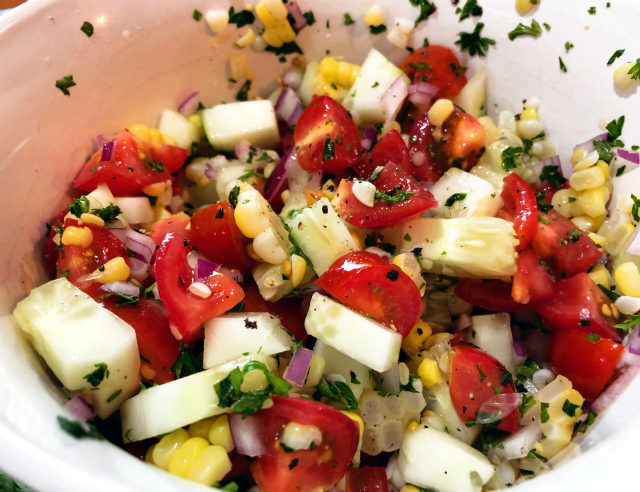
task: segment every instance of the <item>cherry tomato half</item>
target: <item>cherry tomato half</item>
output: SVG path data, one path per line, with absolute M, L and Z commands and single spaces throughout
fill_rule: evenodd
M 513 278 L 512 290 L 511 293 L 513 300 L 519 303 L 530 304 L 538 302 L 546 301 L 555 296 L 556 292 L 554 280 L 548 271 L 546 265 L 542 263 L 533 249 L 528 248 L 518 253 L 517 263 L 518 269 Z
M 512 173 L 503 179 L 504 184 L 501 196 L 504 202 L 504 206 L 498 213 L 498 217 L 508 220 L 512 222 L 519 242 L 517 250 L 521 251 L 525 249 L 536 234 L 538 227 L 538 211 L 535 194 L 529 185 L 518 174 Z
M 421 48 L 408 55 L 399 66 L 412 80 L 427 82 L 440 88 L 434 97 L 439 98 L 451 98 L 457 95 L 467 82 L 467 79 L 465 74 L 466 68 L 461 66 L 457 57 L 450 49 L 443 46 L 435 45 Z

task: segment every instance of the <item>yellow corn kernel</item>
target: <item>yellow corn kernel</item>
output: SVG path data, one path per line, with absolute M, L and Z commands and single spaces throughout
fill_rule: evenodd
M 629 222 L 625 222 L 617 225 L 607 236 L 606 248 L 608 253 L 615 256 L 615 255 L 619 254 L 629 238 L 635 232 L 635 226 Z
M 338 76 L 338 61 L 334 57 L 328 56 L 321 60 L 319 68 L 319 72 L 324 80 L 329 83 L 337 82 Z
M 424 348 L 424 345 L 427 339 L 432 334 L 432 330 L 429 324 L 423 321 L 420 321 L 415 324 L 409 334 L 404 339 L 402 342 L 402 349 L 409 357 L 413 357 Z
M 638 84 L 638 80 L 632 78 L 630 73 L 629 73 L 634 64 L 633 62 L 629 62 L 624 64 L 615 71 L 613 75 L 614 82 L 617 87 L 622 90 L 626 90 Z
M 536 110 L 533 108 L 528 108 L 524 110 L 523 110 L 520 115 L 520 120 L 533 120 L 538 118 L 538 114 Z
M 273 47 L 281 47 L 284 43 L 279 34 L 277 30 L 273 28 L 268 28 L 262 33 L 262 37 L 266 44 Z
M 321 190 L 325 196 L 326 196 L 329 201 L 332 201 L 335 196 L 336 188 L 335 183 L 331 180 L 327 180 L 322 187 Z
M 577 148 L 573 153 L 571 159 L 572 164 L 575 165 L 585 158 L 588 153 L 585 149 L 581 148 Z
M 617 267 L 614 274 L 616 283 L 623 295 L 627 296 L 640 297 L 640 273 L 636 264 L 630 261 L 622 264 Z
M 227 453 L 223 447 L 218 445 L 210 445 L 201 452 L 191 467 L 186 476 L 187 479 L 210 486 L 221 480 L 231 471 L 232 465 Z
M 439 370 L 437 362 L 431 359 L 424 359 L 420 364 L 418 368 L 418 375 L 423 383 L 426 387 L 430 387 L 443 381 Z
M 554 424 L 563 425 L 571 424 L 576 421 L 583 411 L 581 409 L 584 399 L 576 389 L 570 389 L 563 392 L 551 401 L 549 403 L 548 412 L 549 418 Z M 579 406 L 574 412 L 574 417 L 569 416 L 563 409 L 567 401 L 571 404 Z
M 223 31 L 227 26 L 229 22 L 229 16 L 227 10 L 223 9 L 216 10 L 210 10 L 206 12 L 205 17 L 205 21 L 210 29 L 215 33 L 219 33 Z
M 252 28 L 247 27 L 239 36 L 235 43 L 237 47 L 242 48 L 247 46 L 251 44 L 255 39 L 256 35 Z
M 145 186 L 142 190 L 144 194 L 151 196 L 158 197 L 164 193 L 166 187 L 165 182 L 158 182 Z
M 82 213 L 80 218 L 83 223 L 90 224 L 98 226 L 103 227 L 105 224 L 104 220 L 98 216 L 91 213 Z
M 600 167 L 595 166 L 572 173 L 569 179 L 569 183 L 572 189 L 579 191 L 598 187 L 604 184 L 606 177 L 603 171 Z
M 249 238 L 254 238 L 270 227 L 269 216 L 265 208 L 263 203 L 256 199 L 249 199 L 238 203 L 234 211 L 234 217 L 236 224 L 243 235 Z
M 325 368 L 325 359 L 321 356 L 314 354 L 311 360 L 305 381 L 305 385 L 310 386 L 314 386 L 319 383 Z
M 366 26 L 378 26 L 384 23 L 384 16 L 381 8 L 377 4 L 373 4 L 365 14 L 364 18 L 364 22 Z
M 609 189 L 603 185 L 601 186 L 583 191 L 580 197 L 580 205 L 585 214 L 589 215 L 591 217 L 599 217 L 607 213 L 606 205 L 609 199 L 610 195 Z
M 267 28 L 272 26 L 275 24 L 276 20 L 271 12 L 265 2 L 261 1 L 255 5 L 255 12 L 260 20 Z
M 604 250 L 607 243 L 607 238 L 599 234 L 592 232 L 588 234 L 588 235 L 597 246 L 603 250 Z
M 559 189 L 553 196 L 551 202 L 554 208 L 564 217 L 569 217 L 576 215 L 576 211 L 581 214 L 582 210 L 579 207 L 577 195 L 572 189 Z
M 96 280 L 101 283 L 105 284 L 111 282 L 122 281 L 126 281 L 130 274 L 130 269 L 123 257 L 115 257 L 102 265 L 104 269 Z
M 598 229 L 604 220 L 606 216 L 602 215 L 598 217 L 591 217 L 587 215 L 574 216 L 571 220 L 577 227 L 586 231 L 592 232 Z
M 307 264 L 304 258 L 296 254 L 295 254 L 290 257 L 291 267 L 291 274 L 290 279 L 294 287 L 298 286 L 302 280 L 304 276 Z
M 442 98 L 444 99 L 438 99 L 431 107 L 428 112 L 429 121 L 435 126 L 440 127 L 445 121 L 453 112 L 455 108 L 451 100 Z
M 356 78 L 359 73 L 360 68 L 358 65 L 352 64 L 345 62 L 340 62 L 338 66 L 338 78 L 337 83 L 342 86 L 348 88 L 352 86 Z
M 349 411 L 341 411 L 341 413 L 342 413 L 357 423 L 359 428 L 360 436 L 362 436 L 364 431 L 364 423 L 362 417 L 356 413 Z
M 292 262 L 288 259 L 282 263 L 282 274 L 289 278 L 291 277 L 292 273 Z
M 130 132 L 144 142 L 149 142 L 149 127 L 139 124 L 134 124 L 128 128 Z
M 266 376 L 263 371 L 258 369 L 254 369 L 249 371 L 245 374 L 240 388 L 242 392 L 247 393 L 251 391 L 259 391 L 265 389 L 268 385 L 268 381 Z
M 399 492 L 420 492 L 420 488 L 419 490 L 416 486 L 410 484 L 407 484 L 403 485 Z
M 162 145 L 164 142 L 163 134 L 157 129 L 155 128 L 150 128 L 149 131 L 149 143 L 153 144 L 154 145 Z
M 206 439 L 208 438 L 208 433 L 214 419 L 212 418 L 206 418 L 193 423 L 189 425 L 188 431 L 190 437 L 200 437 Z
M 516 0 L 515 5 L 516 9 L 520 15 L 525 15 L 531 11 L 537 4 L 538 2 L 535 3 L 530 0 Z
M 611 174 L 610 165 L 606 162 L 602 160 L 598 160 L 596 166 L 600 168 L 605 176 L 605 179 L 609 178 Z
M 183 429 L 179 429 L 169 434 L 164 436 L 159 442 L 155 444 L 152 453 L 152 459 L 154 464 L 159 467 L 166 470 L 168 468 L 171 457 L 189 438 L 189 434 Z
M 255 76 L 254 72 L 249 69 L 246 63 L 246 59 L 242 53 L 238 53 L 230 55 L 228 59 L 229 69 L 229 75 L 230 79 L 238 81 L 245 79 L 250 80 L 254 80 Z
M 285 43 L 290 42 L 294 40 L 296 36 L 295 32 L 288 21 L 285 19 L 276 22 L 272 29 L 276 30 L 281 40 Z
M 263 0 L 263 2 L 268 8 L 275 19 L 287 19 L 288 12 L 282 0 Z
M 227 452 L 233 451 L 234 443 L 231 435 L 229 423 L 227 415 L 223 414 L 214 419 L 209 429 L 207 438 L 211 444 L 222 446 Z
M 607 268 L 600 264 L 597 264 L 588 274 L 591 279 L 596 285 L 598 284 L 603 285 L 608 288 L 610 287 L 610 282 L 611 278 Z
M 84 227 L 69 226 L 64 229 L 61 239 L 61 243 L 64 245 L 69 245 L 80 246 L 83 248 L 89 247 L 93 241 L 93 234 L 90 228 Z
M 406 428 L 406 429 L 408 432 L 412 432 L 416 430 L 420 427 L 420 425 L 417 421 L 413 420 L 411 421 L 410 421 Z
M 210 445 L 205 439 L 198 437 L 192 437 L 183 443 L 170 458 L 168 466 L 168 471 L 173 474 L 181 477 L 186 478 L 202 452 Z

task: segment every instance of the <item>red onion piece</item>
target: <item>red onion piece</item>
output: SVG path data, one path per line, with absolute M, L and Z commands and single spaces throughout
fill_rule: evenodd
M 95 416 L 95 413 L 92 407 L 84 399 L 79 393 L 70 399 L 65 405 L 68 410 L 81 421 L 85 422 Z
M 476 418 L 476 422 L 480 424 L 486 424 L 493 423 L 504 418 L 517 410 L 522 401 L 522 394 L 518 393 L 506 393 L 502 394 L 496 394 L 483 402 L 478 411 Z
M 301 74 L 299 70 L 292 69 L 285 73 L 282 78 L 282 82 L 284 85 L 296 90 L 299 88 L 301 81 Z
M 109 282 L 100 286 L 100 290 L 132 296 L 138 296 L 140 292 L 139 288 L 131 283 L 127 282 Z
M 127 229 L 125 240 L 125 244 L 128 250 L 129 250 L 138 258 L 148 263 L 149 263 L 155 250 L 155 244 L 150 236 L 140 233 L 132 229 Z
M 623 149 L 616 149 L 615 152 L 619 157 L 633 163 L 637 165 L 640 165 L 640 153 L 638 152 L 631 152 L 627 150 Z
M 466 313 L 462 313 L 456 320 L 453 325 L 454 332 L 459 332 L 469 328 L 472 326 L 472 320 L 470 315 Z
M 178 112 L 187 117 L 193 115 L 196 111 L 198 107 L 198 101 L 197 97 L 199 93 L 197 91 L 191 93 L 178 107 Z
M 236 157 L 241 161 L 245 162 L 248 160 L 250 151 L 251 151 L 251 146 L 249 141 L 245 140 L 241 140 L 236 146 L 235 151 Z
M 286 4 L 286 6 L 289 14 L 293 17 L 294 21 L 294 29 L 298 32 L 308 25 L 307 24 L 306 20 L 302 13 L 300 8 L 296 1 L 291 1 Z
M 300 99 L 294 90 L 286 86 L 281 92 L 274 106 L 277 115 L 290 126 L 295 125 L 302 112 L 302 104 Z
M 385 123 L 395 119 L 401 108 L 408 94 L 408 86 L 403 75 L 400 75 L 390 86 L 382 97 L 381 102 L 383 107 L 385 118 Z
M 297 160 L 297 155 L 295 152 L 295 147 L 291 146 L 286 151 L 276 166 L 267 180 L 265 186 L 264 196 L 268 200 L 270 204 L 278 197 L 286 180 L 288 172 L 291 166 L 295 164 Z
M 520 342 L 516 340 L 513 343 L 514 352 L 517 356 L 521 357 L 525 357 L 527 356 L 526 352 L 524 348 Z
M 636 355 L 640 355 L 640 326 L 636 326 L 630 333 L 627 342 L 627 348 L 629 352 Z
M 369 150 L 376 141 L 377 139 L 377 133 L 374 127 L 368 127 L 363 133 L 361 139 L 361 144 L 364 150 Z
M 212 262 L 199 256 L 197 260 L 197 276 L 199 280 L 206 279 L 213 273 L 216 271 L 218 271 L 222 264 Z
M 142 283 L 149 275 L 149 264 L 137 258 L 133 257 L 129 257 L 127 261 L 130 269 L 130 274 L 131 278 L 136 280 Z
M 239 283 L 241 283 L 244 281 L 244 277 L 242 271 L 238 269 L 230 268 L 224 266 L 220 266 L 218 270 L 219 272 L 229 276 L 235 281 Z
M 594 401 L 591 406 L 591 410 L 598 414 L 600 414 L 610 406 L 629 385 L 640 371 L 640 366 L 628 366 L 615 380 L 614 379 L 604 392 L 599 395 Z
M 101 159 L 99 160 L 102 162 L 109 161 L 111 160 L 114 147 L 114 141 L 110 141 L 103 144 L 102 147 Z
M 411 102 L 412 103 L 419 106 L 428 106 L 436 95 L 439 90 L 440 89 L 436 86 L 427 82 L 419 81 L 412 83 L 408 88 L 408 97 Z
M 291 383 L 303 387 L 306 377 L 313 354 L 312 350 L 302 347 L 298 347 L 295 352 L 288 367 L 286 369 L 283 375 L 283 378 Z
M 265 450 L 265 445 L 262 438 L 261 431 L 261 422 L 259 418 L 254 415 L 249 415 L 243 418 L 242 414 L 234 413 L 229 413 L 228 417 L 231 433 L 237 453 L 245 456 L 254 457 L 264 454 Z
M 594 141 L 603 140 L 607 140 L 608 136 L 607 132 L 600 134 L 584 142 L 575 146 L 573 150 L 574 151 L 580 148 L 586 150 L 587 152 L 591 152 L 594 150 L 593 143 Z
M 102 148 L 104 144 L 110 141 L 110 140 L 105 137 L 101 134 L 100 134 L 95 137 L 96 144 L 98 148 Z

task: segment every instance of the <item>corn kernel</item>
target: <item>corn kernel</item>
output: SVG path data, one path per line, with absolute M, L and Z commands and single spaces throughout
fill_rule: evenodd
M 301 282 L 304 276 L 307 264 L 304 258 L 296 254 L 295 254 L 290 257 L 291 268 L 291 272 L 290 279 L 294 287 L 297 287 Z
M 364 22 L 366 26 L 378 26 L 384 23 L 384 16 L 381 8 L 377 4 L 373 4 L 365 14 L 364 18 Z
M 610 287 L 610 282 L 611 278 L 607 268 L 600 264 L 597 264 L 588 274 L 591 279 L 596 285 L 598 284 L 603 285 L 608 288 Z
M 164 436 L 159 442 L 154 445 L 154 449 L 152 453 L 153 463 L 157 466 L 165 470 L 168 468 L 171 457 L 189 438 L 189 434 L 183 429 L 179 429 L 169 434 Z
M 205 21 L 210 29 L 215 33 L 219 33 L 223 31 L 228 25 L 229 19 L 228 11 L 224 9 L 220 9 L 218 10 L 210 10 L 206 12 L 205 17 Z
M 607 238 L 599 234 L 592 232 L 588 234 L 588 235 L 593 242 L 601 249 L 604 250 L 607 242 Z
M 255 12 L 258 17 L 263 24 L 267 27 L 271 27 L 275 24 L 276 20 L 268 7 L 265 2 L 262 1 L 255 5 Z
M 585 149 L 581 148 L 577 148 L 573 153 L 571 159 L 572 164 L 574 165 L 578 164 L 581 160 L 585 158 L 588 153 Z
M 587 215 L 579 215 L 581 216 L 576 216 L 570 219 L 577 227 L 583 230 L 592 232 L 598 229 L 604 220 L 606 215 L 604 215 L 597 217 L 591 217 Z
M 253 197 L 250 199 L 244 199 L 239 201 L 234 211 L 234 218 L 236 223 L 242 234 L 249 238 L 254 238 L 270 227 L 269 215 L 263 203 L 258 199 Z
M 142 190 L 144 194 L 151 196 L 158 197 L 164 193 L 165 189 L 165 182 L 158 182 L 145 186 Z
M 636 264 L 630 261 L 622 264 L 617 267 L 614 274 L 615 276 L 616 284 L 624 296 L 640 297 L 640 273 Z
M 255 39 L 255 33 L 251 27 L 247 27 L 239 36 L 235 43 L 237 47 L 242 48 L 247 46 L 251 44 Z
M 426 387 L 430 387 L 443 381 L 439 370 L 438 365 L 435 360 L 429 359 L 424 359 L 420 364 L 418 368 L 418 375 L 423 383 Z
M 295 32 L 288 21 L 284 19 L 276 22 L 276 23 L 273 27 L 277 32 L 279 37 L 285 43 L 290 42 L 294 40 L 296 35 Z
M 122 281 L 126 281 L 130 274 L 130 269 L 123 257 L 115 257 L 102 265 L 103 268 L 100 268 L 94 272 L 97 281 L 104 284 L 111 282 Z
M 595 166 L 575 172 L 570 176 L 569 181 L 571 188 L 577 191 L 580 191 L 597 187 L 604 185 L 606 177 L 603 171 L 600 167 Z
M 105 224 L 104 220 L 100 217 L 91 213 L 82 213 L 80 218 L 83 223 L 90 224 L 98 226 L 103 227 Z
M 573 171 L 581 171 L 592 167 L 596 165 L 599 159 L 599 155 L 597 151 L 592 152 L 587 154 L 573 166 Z
M 282 0 L 263 0 L 263 3 L 267 6 L 274 18 L 282 20 L 287 18 L 288 12 Z
M 625 222 L 617 225 L 607 236 L 606 250 L 610 254 L 615 256 L 619 254 L 629 238 L 635 231 L 635 226 L 629 222 Z
M 281 47 L 284 43 L 279 34 L 277 30 L 272 28 L 268 28 L 262 33 L 262 37 L 266 44 L 273 47 Z
M 447 99 L 439 99 L 432 105 L 428 112 L 428 116 L 430 123 L 435 126 L 440 127 L 445 121 L 453 112 L 455 108 L 451 100 Z
M 584 213 L 591 217 L 597 217 L 601 216 L 607 212 L 606 205 L 610 195 L 608 188 L 605 185 L 589 189 L 582 192 L 580 199 L 580 204 Z
M 419 490 L 416 486 L 410 484 L 407 484 L 403 485 L 399 492 L 420 492 L 420 488 Z
M 638 80 L 632 78 L 630 73 L 629 73 L 634 64 L 633 62 L 629 62 L 624 64 L 615 71 L 613 75 L 614 82 L 617 87 L 621 90 L 626 90 L 638 84 Z
M 408 432 L 412 432 L 416 430 L 420 427 L 420 425 L 417 421 L 413 420 L 409 422 L 406 429 Z
M 577 202 L 577 195 L 572 189 L 560 189 L 552 196 L 551 203 L 556 210 L 564 217 L 570 217 L 576 214 Z M 582 213 L 581 208 L 577 213 Z
M 207 438 L 211 444 L 222 446 L 227 452 L 231 452 L 234 448 L 234 444 L 231 433 L 227 415 L 223 414 L 214 419 L 209 428 Z
M 192 481 L 198 482 L 210 487 L 217 482 L 221 480 L 231 471 L 232 465 L 227 453 L 223 447 L 218 445 L 210 445 L 203 449 L 187 473 L 186 478 Z
M 168 467 L 168 471 L 173 474 L 186 479 L 192 467 L 193 467 L 201 453 L 210 445 L 205 439 L 198 437 L 192 437 L 183 443 L 170 458 Z
M 523 110 L 520 115 L 520 120 L 531 120 L 536 119 L 538 118 L 538 114 L 536 110 L 532 108 L 528 108 L 524 110 Z
M 323 193 L 327 198 L 327 199 L 331 201 L 335 196 L 336 187 L 334 182 L 332 181 L 334 180 L 327 180 L 322 187 L 321 190 Z
M 582 413 L 581 407 L 584 401 L 584 399 L 576 389 L 568 389 L 549 402 L 548 413 L 550 419 L 554 424 L 563 425 L 573 424 Z M 572 417 L 565 412 L 563 408 L 567 401 L 572 404 L 579 406 L 574 412 L 574 416 Z
M 93 243 L 93 234 L 90 228 L 84 227 L 69 226 L 64 229 L 61 239 L 61 243 L 64 245 L 69 245 L 80 246 L 83 248 L 87 248 Z
M 262 370 L 258 369 L 254 369 L 249 371 L 245 374 L 240 388 L 242 392 L 247 393 L 251 391 L 257 391 L 264 390 L 268 385 L 268 381 L 266 376 Z
M 535 3 L 531 2 L 531 0 L 516 0 L 515 5 L 516 9 L 520 15 L 525 15 L 531 11 L 537 4 L 537 2 Z
M 189 425 L 188 431 L 190 437 L 200 437 L 206 439 L 208 438 L 208 434 L 214 418 L 206 418 L 193 423 Z
M 134 124 L 127 129 L 134 135 L 144 142 L 148 142 L 149 138 L 149 128 L 143 125 L 139 124 Z
M 153 453 L 157 444 L 158 443 L 155 443 L 149 447 L 145 455 L 145 462 L 152 464 L 154 464 L 153 457 Z
M 427 339 L 432 334 L 432 330 L 429 324 L 423 321 L 420 321 L 415 324 L 409 334 L 404 339 L 402 342 L 402 349 L 409 357 L 413 357 L 424 348 L 424 345 Z
M 254 72 L 249 69 L 246 63 L 246 59 L 242 53 L 239 53 L 230 55 L 228 59 L 229 69 L 229 75 L 230 79 L 238 81 L 239 80 L 247 79 L 248 80 L 254 80 L 255 76 Z
M 305 385 L 310 386 L 314 386 L 319 383 L 325 368 L 325 359 L 321 356 L 314 354 L 312 357 L 309 367 L 306 379 L 305 380 Z

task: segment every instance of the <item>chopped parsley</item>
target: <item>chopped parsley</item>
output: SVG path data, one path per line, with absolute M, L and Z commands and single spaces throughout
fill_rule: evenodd
M 482 6 L 478 5 L 477 0 L 467 0 L 462 8 L 457 8 L 455 12 L 460 14 L 459 21 L 460 22 L 471 16 L 478 17 L 482 15 L 483 11 Z
M 422 21 L 428 19 L 436 10 L 436 6 L 429 0 L 409 0 L 412 5 L 420 7 L 420 12 L 413 25 L 416 26 Z
M 384 170 L 385 168 L 382 166 L 377 166 L 373 171 L 369 179 L 367 180 L 370 182 L 374 182 Z
M 91 386 L 96 387 L 106 378 L 108 378 L 110 374 L 107 364 L 103 363 L 98 363 L 93 365 L 97 368 L 94 371 L 88 374 L 83 377 Z
M 245 181 L 250 178 L 253 177 L 261 178 L 265 178 L 264 174 L 259 173 L 253 169 L 249 169 L 246 171 L 239 177 L 237 179 L 241 181 Z M 220 210 L 224 213 L 223 209 L 220 209 Z
M 8 492 L 28 492 L 31 490 L 24 486 L 14 481 L 14 480 L 0 472 L 0 490 Z
M 588 340 L 592 342 L 593 343 L 595 343 L 601 340 L 601 336 L 597 334 L 593 333 L 589 333 L 587 336 Z
M 579 325 L 583 327 L 587 327 L 591 325 L 592 323 L 592 321 L 588 319 L 580 319 L 578 323 Z
M 182 377 L 203 371 L 202 348 L 189 348 L 184 343 L 180 342 L 179 354 L 178 355 L 170 370 L 178 379 Z
M 549 403 L 545 402 L 541 402 L 541 409 L 540 414 L 542 423 L 546 423 L 549 419 L 550 418 L 548 413 Z
M 80 31 L 81 30 L 87 37 L 91 37 L 94 33 L 94 28 L 93 26 L 90 22 L 86 21 L 81 25 Z
M 566 182 L 566 178 L 562 174 L 557 166 L 553 165 L 548 165 L 543 167 L 539 177 L 540 181 L 548 181 L 554 189 L 560 189 L 562 185 Z
M 530 359 L 527 359 L 524 364 L 516 365 L 516 374 L 522 379 L 531 379 L 534 373 L 542 368 L 534 361 Z
M 334 158 L 334 142 L 329 136 L 325 141 L 323 148 L 321 159 L 323 163 L 324 162 L 330 159 Z
M 278 56 L 282 56 L 294 53 L 303 54 L 301 49 L 298 44 L 294 41 L 284 43 L 281 47 L 266 46 L 266 51 L 271 52 Z
M 100 440 L 104 440 L 104 438 L 93 425 L 86 425 L 76 420 L 69 419 L 63 416 L 57 416 L 57 420 L 60 428 L 68 434 L 76 438 L 81 439 L 86 438 Z
M 532 407 L 536 402 L 536 401 L 533 395 L 526 394 L 522 394 L 522 401 L 520 405 L 519 410 L 521 415 L 524 415 L 528 409 Z
M 533 449 L 529 451 L 526 457 L 529 459 L 538 459 L 545 462 L 549 459 L 545 457 L 538 453 L 534 450 Z
M 490 38 L 482 37 L 481 32 L 485 23 L 479 22 L 476 26 L 473 32 L 458 32 L 459 39 L 454 43 L 460 46 L 461 51 L 468 51 L 471 56 L 477 55 L 480 56 L 485 56 L 490 45 L 496 45 L 496 41 Z
M 567 234 L 567 239 L 571 242 L 575 243 L 575 242 L 579 241 L 582 236 L 582 232 L 580 230 L 576 229 L 571 229 Z
M 512 41 L 520 36 L 528 36 L 539 37 L 542 33 L 542 29 L 539 23 L 534 19 L 532 19 L 531 26 L 527 26 L 523 23 L 519 23 L 517 27 L 508 33 L 508 39 Z
M 350 14 L 345 12 L 344 15 L 344 25 L 347 26 L 355 24 L 355 22 L 353 18 L 352 18 Z
M 161 162 L 154 159 L 149 162 L 149 166 L 155 171 L 158 172 L 164 172 L 165 170 L 163 165 L 162 162 Z
M 89 201 L 86 196 L 81 196 L 81 197 L 74 199 L 72 203 L 67 205 L 69 209 L 70 213 L 79 218 L 80 218 L 83 213 L 88 213 L 90 208 Z
M 55 81 L 55 87 L 62 91 L 63 95 L 70 96 L 69 88 L 76 86 L 76 84 L 73 79 L 73 75 L 67 75 Z
M 92 209 L 91 213 L 99 217 L 106 222 L 110 222 L 114 220 L 117 216 L 121 214 L 121 209 L 116 205 L 110 202 L 107 206 L 100 209 Z
M 389 192 L 381 191 L 376 191 L 374 196 L 375 200 L 381 201 L 389 205 L 393 203 L 400 203 L 405 201 L 415 194 L 409 191 L 402 191 L 395 188 Z
M 237 101 L 247 101 L 248 99 L 248 93 L 251 88 L 251 84 L 252 84 L 250 80 L 246 80 L 245 82 L 237 93 L 235 97 Z
M 369 26 L 369 30 L 372 34 L 377 35 L 387 31 L 387 28 L 385 24 L 381 24 L 377 26 Z
M 240 187 L 238 186 L 234 186 L 230 192 L 229 194 L 228 201 L 234 210 L 237 204 L 238 196 L 240 192 Z
M 609 299 L 613 301 L 617 300 L 620 296 L 620 295 L 613 291 L 609 289 L 605 286 L 601 284 L 597 284 L 597 285 Z
M 600 159 L 608 163 L 612 161 L 613 155 L 610 150 L 615 147 L 624 147 L 623 142 L 618 138 L 621 136 L 623 127 L 624 125 L 625 117 L 624 115 L 611 121 L 605 127 L 608 133 L 606 140 L 597 140 L 593 141 L 593 147 L 598 153 Z
M 574 404 L 572 403 L 567 399 L 563 402 L 562 411 L 570 417 L 574 417 L 576 416 L 576 412 L 580 407 L 580 405 Z
M 486 375 L 485 374 L 482 370 L 479 364 L 476 364 L 476 366 L 478 373 L 480 381 L 481 382 L 482 382 L 486 379 Z
M 319 401 L 323 396 L 342 405 L 347 410 L 354 410 L 358 408 L 358 402 L 349 386 L 345 383 L 340 381 L 332 382 L 328 381 L 323 378 L 315 387 L 316 389 L 312 396 L 312 398 Z
M 359 380 L 358 380 L 355 372 L 354 371 L 350 371 L 350 380 L 351 384 L 361 384 Z
M 303 13 L 303 17 L 304 17 L 308 26 L 309 26 L 313 25 L 316 21 L 313 11 L 309 10 L 309 11 Z
M 607 62 L 608 67 L 609 66 L 613 64 L 616 59 L 622 56 L 625 51 L 625 49 L 617 49 L 612 55 Z
M 197 9 L 194 9 L 192 15 L 193 19 L 197 22 L 198 22 L 202 19 L 203 15 L 202 12 Z
M 129 305 L 136 305 L 140 303 L 140 302 L 137 296 L 129 295 L 116 292 L 108 292 L 98 297 L 101 299 L 105 299 L 111 297 L 115 297 L 116 301 L 115 305 L 118 307 Z
M 578 431 L 578 432 L 583 433 L 585 433 L 589 427 L 593 424 L 598 415 L 598 414 L 592 411 L 589 411 L 589 412 L 586 419 L 583 424 Z
M 630 69 L 628 72 L 629 75 L 631 75 L 631 79 L 638 80 L 640 80 L 640 58 L 638 58 L 635 63 Z
M 119 389 L 115 391 L 107 398 L 106 402 L 108 403 L 110 403 L 113 401 L 122 393 L 122 389 Z
M 502 151 L 501 156 L 501 163 L 502 167 L 505 172 L 509 172 L 517 167 L 521 164 L 521 159 L 522 155 L 526 153 L 524 147 L 517 146 L 519 147 L 508 147 Z
M 591 15 L 595 15 L 596 13 L 596 8 L 595 6 L 591 6 L 588 10 L 588 13 Z
M 558 57 L 560 70 L 565 73 L 568 71 L 566 66 L 561 57 Z
M 637 222 L 640 222 L 639 207 L 640 209 L 640 200 L 636 195 L 632 194 L 631 193 L 631 198 L 634 202 L 631 210 L 633 219 Z
M 623 174 L 626 168 L 626 166 L 624 165 L 620 167 L 616 170 L 616 177 L 618 177 Z
M 463 201 L 466 198 L 467 194 L 465 193 L 453 193 L 445 202 L 445 206 L 449 207 L 453 206 L 455 202 L 459 201 Z
M 565 47 L 566 53 L 570 53 L 569 52 L 574 46 L 571 42 L 567 41 L 566 43 L 565 41 Z
M 640 323 L 640 314 L 631 314 L 625 322 L 616 324 L 614 327 L 624 331 L 630 331 L 636 326 Z
M 243 10 L 236 12 L 233 6 L 231 6 L 228 13 L 229 15 L 229 24 L 236 24 L 238 28 L 242 27 L 246 25 L 251 24 L 255 21 L 255 15 L 251 11 L 247 10 Z

